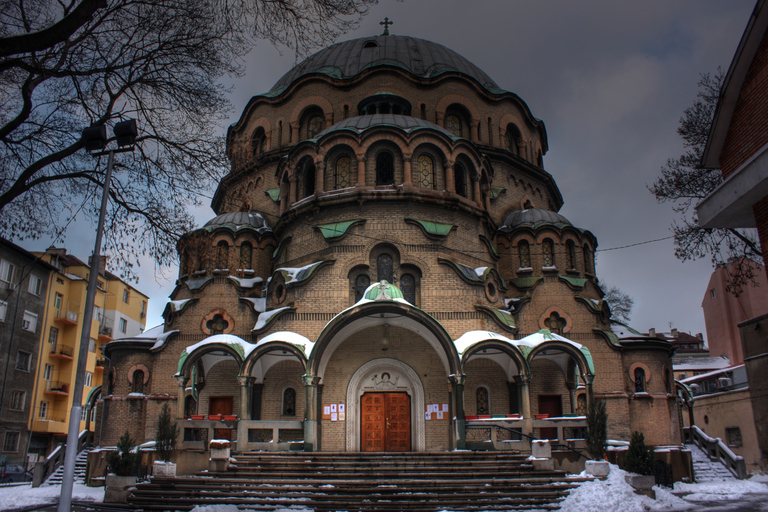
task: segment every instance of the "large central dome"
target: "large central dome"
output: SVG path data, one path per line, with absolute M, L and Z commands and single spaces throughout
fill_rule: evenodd
M 445 72 L 459 72 L 474 79 L 487 89 L 494 92 L 500 90 L 493 80 L 481 69 L 459 54 L 441 45 L 427 40 L 406 36 L 389 35 L 361 38 L 339 43 L 324 49 L 307 58 L 284 75 L 271 90 L 280 91 L 289 85 L 300 76 L 313 73 L 319 73 L 338 78 L 350 78 L 369 68 L 379 66 L 394 66 L 402 68 L 418 77 L 433 77 Z

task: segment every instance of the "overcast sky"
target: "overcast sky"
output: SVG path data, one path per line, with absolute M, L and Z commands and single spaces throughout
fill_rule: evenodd
M 630 324 L 639 330 L 676 328 L 694 334 L 705 331 L 701 305 L 711 270 L 710 260 L 683 263 L 674 257 L 672 239 L 618 250 L 605 250 L 669 236 L 674 214 L 669 205 L 658 204 L 647 190 L 668 158 L 681 155 L 683 148 L 676 131 L 682 112 L 695 99 L 699 75 L 729 65 L 756 0 L 599 1 L 439 0 L 381 0 L 363 21 L 359 29 L 340 40 L 381 34 L 384 16 L 394 21 L 390 33 L 424 38 L 445 45 L 477 64 L 502 88 L 517 93 L 546 125 L 550 150 L 544 157 L 544 168 L 553 175 L 566 202 L 560 212 L 576 226 L 591 230 L 599 240 L 597 270 L 600 280 L 619 287 L 636 299 Z M 231 123 L 237 120 L 250 97 L 265 92 L 294 65 L 294 55 L 263 42 L 248 57 L 247 75 L 233 83 Z M 172 268 L 168 279 L 155 278 L 151 262 L 144 263 L 138 288 L 151 296 L 147 328 L 162 322 L 161 313 L 174 286 L 177 270 Z M 209 207 L 196 214 L 199 226 L 214 216 Z M 89 255 L 74 249 L 72 232 L 65 246 L 84 261 Z

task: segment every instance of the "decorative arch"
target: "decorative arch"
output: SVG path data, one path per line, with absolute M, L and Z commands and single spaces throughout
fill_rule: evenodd
M 215 321 L 216 317 L 220 316 L 222 321 L 227 323 L 227 326 L 222 330 L 221 334 L 229 334 L 234 330 L 235 322 L 233 318 L 222 308 L 216 308 L 207 314 L 201 321 L 201 330 L 208 335 L 213 335 L 214 332 L 209 325 L 209 322 Z
M 386 358 L 380 358 L 368 362 L 361 366 L 353 375 L 348 386 L 346 396 L 347 412 L 346 451 L 351 452 L 360 451 L 361 447 L 360 438 L 361 431 L 360 414 L 360 397 L 367 391 L 378 391 L 377 385 L 372 380 L 373 375 L 385 371 L 402 378 L 398 379 L 395 390 L 407 392 L 411 398 L 411 430 L 412 450 L 419 452 L 425 451 L 426 447 L 425 434 L 425 401 L 423 385 L 417 373 L 407 364 L 398 360 Z
M 135 371 L 139 370 L 143 372 L 143 384 L 146 385 L 149 380 L 149 370 L 145 365 L 141 364 L 135 364 L 128 370 L 128 374 L 127 376 L 129 384 L 133 385 L 133 378 Z

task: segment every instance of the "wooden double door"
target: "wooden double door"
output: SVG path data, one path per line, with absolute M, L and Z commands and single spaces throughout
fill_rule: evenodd
M 411 451 L 411 421 L 410 398 L 407 393 L 401 392 L 392 393 L 382 392 L 367 392 L 361 397 L 362 433 L 361 451 L 381 451 L 386 452 Z

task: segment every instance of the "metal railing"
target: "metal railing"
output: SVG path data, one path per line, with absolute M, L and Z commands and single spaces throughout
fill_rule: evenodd
M 65 455 L 65 443 L 60 443 L 44 460 L 35 464 L 33 475 L 33 480 L 32 487 L 38 487 L 44 482 L 63 464 Z M 78 453 L 92 445 L 93 433 L 84 429 L 79 433 L 77 451 Z
M 747 478 L 747 474 L 745 460 L 742 456 L 737 455 L 727 447 L 725 443 L 719 438 L 712 438 L 705 433 L 698 427 L 694 425 L 690 427 L 684 427 L 685 439 L 687 443 L 693 443 L 706 453 L 708 457 L 711 461 L 719 462 L 725 466 L 736 478 L 741 479 Z
M 538 439 L 534 436 L 523 433 L 521 429 L 511 428 L 493 423 L 484 425 L 478 424 L 471 425 L 469 424 L 465 425 L 465 429 L 484 429 L 493 428 L 510 432 L 511 434 L 527 438 L 529 443 Z M 590 459 L 588 456 L 568 445 L 556 442 L 550 442 L 550 446 L 554 449 L 565 450 L 575 453 L 575 454 L 588 460 Z

